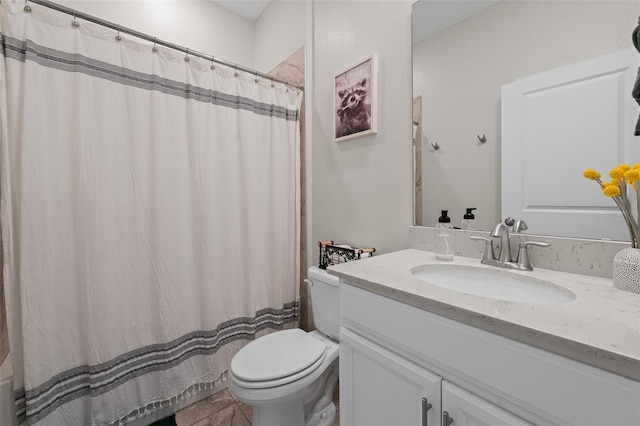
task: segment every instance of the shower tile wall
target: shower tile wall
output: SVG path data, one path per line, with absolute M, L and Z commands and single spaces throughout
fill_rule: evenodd
M 313 329 L 313 323 L 307 305 L 308 300 L 307 289 L 303 279 L 306 278 L 307 264 L 307 240 L 306 229 L 307 225 L 306 204 L 306 178 L 305 155 L 305 106 L 303 101 L 301 108 L 300 130 L 301 134 L 300 141 L 301 177 L 301 221 L 300 225 L 301 229 L 300 240 L 300 274 L 299 278 L 300 292 L 300 328 L 307 331 Z M 304 47 L 301 47 L 267 74 L 282 80 L 287 81 L 299 86 L 304 86 L 305 78 L 305 54 Z

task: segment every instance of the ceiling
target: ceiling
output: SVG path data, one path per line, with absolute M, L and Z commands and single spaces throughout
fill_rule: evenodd
M 499 2 L 498 0 L 414 0 L 412 18 L 413 24 L 413 44 L 417 43 L 464 20 L 473 15 Z M 256 21 L 267 6 L 271 0 L 210 0 L 218 5 L 239 15 L 251 21 Z
M 271 0 L 210 0 L 218 5 L 227 9 L 254 22 L 261 14 Z
M 447 1 L 425 0 L 414 1 L 412 13 L 413 35 L 413 43 L 414 45 L 490 7 L 498 3 L 501 0 L 451 0 Z

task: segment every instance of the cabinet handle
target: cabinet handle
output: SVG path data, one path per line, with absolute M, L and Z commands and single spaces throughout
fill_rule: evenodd
M 428 410 L 432 408 L 432 404 L 428 402 L 427 398 L 423 397 L 422 400 L 422 426 L 428 426 L 428 420 L 427 416 Z
M 452 422 L 453 424 L 453 419 L 449 414 L 447 411 L 443 411 L 442 414 L 442 424 L 443 426 L 447 426 L 451 425 Z

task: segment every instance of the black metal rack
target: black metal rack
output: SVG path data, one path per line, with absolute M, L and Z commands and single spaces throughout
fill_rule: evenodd
M 375 251 L 375 248 L 366 248 L 368 249 L 354 248 L 345 244 L 336 244 L 332 241 L 326 241 L 322 242 L 319 242 L 319 266 L 321 269 L 325 269 L 329 266 L 350 261 L 361 259 L 363 254 L 368 254 L 368 257 L 372 256 Z

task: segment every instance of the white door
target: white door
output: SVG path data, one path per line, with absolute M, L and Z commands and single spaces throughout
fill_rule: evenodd
M 418 426 L 439 425 L 441 408 L 440 387 L 441 378 L 371 342 L 347 330 L 342 327 L 340 339 L 340 424 L 344 426 Z
M 443 426 L 455 425 L 456 426 L 525 426 L 530 424 L 495 406 L 477 397 L 446 381 L 442 381 L 442 410 L 443 415 L 442 422 Z
M 629 241 L 629 233 L 614 201 L 602 194 L 597 183 L 589 181 L 583 177 L 583 171 L 591 167 L 601 172 L 604 180 L 609 180 L 608 171 L 621 163 L 640 163 L 640 138 L 633 135 L 639 107 L 630 95 L 640 61 L 640 56 L 633 48 L 617 52 L 520 79 L 502 87 L 502 146 L 501 150 L 502 178 L 502 219 L 509 217 L 526 220 L 531 234 L 540 234 Z

